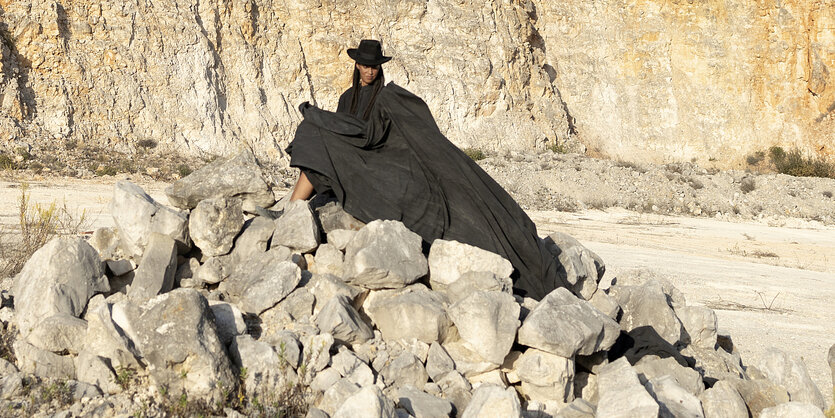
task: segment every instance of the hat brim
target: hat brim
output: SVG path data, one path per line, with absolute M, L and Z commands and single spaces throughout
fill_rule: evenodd
M 368 57 L 364 57 L 360 56 L 356 48 L 347 48 L 347 55 L 355 61 L 360 64 L 370 66 L 379 65 L 388 62 L 393 57 L 381 56 L 376 58 L 370 59 Z

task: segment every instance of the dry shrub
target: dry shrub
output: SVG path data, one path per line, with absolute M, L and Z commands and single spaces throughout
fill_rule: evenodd
M 828 162 L 822 158 L 810 156 L 810 157 L 805 156 L 800 150 L 796 148 L 787 152 L 780 147 L 775 147 L 769 148 L 769 157 L 778 172 L 784 174 L 801 177 L 814 177 L 835 178 L 835 164 Z
M 473 160 L 476 161 L 482 160 L 482 159 L 486 158 L 486 154 L 480 149 L 476 148 L 465 148 L 461 150 L 469 157 Z
M 746 194 L 756 189 L 756 182 L 754 178 L 750 177 L 746 177 L 742 179 L 740 186 L 740 190 L 744 193 Z
M 20 188 L 21 192 L 18 201 L 18 224 L 14 226 L 0 226 L 0 280 L 14 276 L 21 270 L 32 254 L 55 237 L 65 235 L 75 235 L 81 232 L 87 224 L 86 212 L 82 212 L 80 216 L 75 216 L 70 212 L 65 204 L 59 207 L 54 202 L 45 207 L 39 204 L 30 204 L 30 196 L 27 185 L 23 184 Z

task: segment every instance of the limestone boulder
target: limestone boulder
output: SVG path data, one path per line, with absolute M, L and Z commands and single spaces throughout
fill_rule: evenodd
M 255 156 L 249 151 L 243 151 L 228 158 L 220 158 L 191 173 L 167 187 L 165 192 L 171 204 L 181 209 L 194 209 L 200 201 L 217 197 L 228 198 L 236 197 L 241 199 L 243 209 L 248 212 L 255 212 L 255 206 L 269 207 L 276 201 L 269 185 L 265 179 Z
M 132 283 L 128 292 L 128 296 L 137 302 L 141 302 L 172 290 L 177 266 L 177 253 L 175 241 L 168 236 L 153 232 L 148 239 L 148 243 L 139 266 L 135 273 Z
M 319 311 L 333 298 L 337 296 L 345 296 L 353 301 L 362 291 L 360 288 L 347 284 L 340 278 L 331 274 L 314 274 L 308 283 L 305 287 L 308 288 L 309 292 L 315 296 L 315 301 L 314 314 Z
M 382 391 L 376 386 L 371 385 L 364 387 L 347 399 L 332 416 L 334 418 L 397 418 L 393 402 L 383 395 Z
M 13 288 L 17 326 L 23 336 L 28 336 L 39 322 L 56 314 L 62 313 L 78 318 L 84 310 L 89 299 L 97 292 L 106 292 L 110 290 L 99 255 L 83 238 L 55 238 L 35 252 L 16 277 Z
M 58 313 L 47 318 L 38 323 L 27 338 L 28 342 L 41 349 L 57 353 L 64 352 L 68 352 L 72 354 L 78 354 L 84 346 L 84 339 L 87 329 L 87 321 L 76 317 L 66 313 Z
M 704 348 L 711 349 L 715 348 L 717 343 L 717 318 L 715 312 L 711 309 L 699 306 L 687 306 L 682 308 L 678 308 L 674 311 L 682 324 L 689 337 L 689 344 Z
M 341 377 L 345 378 L 361 387 L 363 387 L 374 384 L 375 380 L 374 374 L 371 368 L 355 354 L 350 350 L 342 345 L 338 354 L 331 357 L 331 365 L 332 369 L 338 372 Z
M 529 347 L 515 362 L 515 372 L 522 383 L 522 391 L 532 399 L 540 401 L 556 401 L 560 403 L 568 403 L 574 399 L 573 383 L 575 371 L 574 360 L 535 349 Z
M 358 231 L 346 248 L 345 252 L 344 279 L 350 283 L 369 289 L 401 288 L 416 281 L 427 273 L 428 267 L 426 259 L 422 253 L 422 240 L 420 236 L 409 230 L 400 222 L 377 220 L 368 224 Z
M 704 414 L 700 400 L 689 391 L 681 387 L 672 376 L 666 375 L 651 379 L 644 385 L 648 392 L 656 401 L 660 407 L 659 416 L 668 417 L 697 418 L 704 418 Z
M 331 231 L 327 233 L 327 237 L 328 243 L 333 244 L 338 250 L 344 251 L 347 246 L 356 234 L 357 230 L 340 229 L 336 229 Z
M 641 384 L 635 371 L 626 359 L 623 357 L 603 367 L 598 377 L 597 383 L 599 395 L 597 418 L 624 417 L 654 417 L 659 415 L 659 405 Z
M 119 239 L 119 245 L 129 256 L 140 257 L 147 244 L 151 233 L 156 232 L 170 237 L 177 242 L 179 248 L 186 251 L 190 246 L 190 241 L 188 233 L 188 216 L 182 212 L 165 206 L 157 202 L 138 186 L 128 181 L 121 180 L 116 183 L 110 209 Z
M 449 307 L 448 314 L 450 318 L 456 326 L 461 337 L 469 346 L 483 358 L 498 365 L 502 364 L 516 338 L 516 332 L 520 324 L 519 318 L 520 306 L 510 294 L 492 291 L 476 291 Z
M 351 301 L 347 296 L 339 295 L 334 297 L 329 301 L 325 305 L 316 315 L 315 322 L 318 327 L 321 331 L 330 333 L 336 341 L 346 344 L 351 344 L 362 343 L 374 337 L 372 329 L 360 316 L 356 309 L 351 305 Z
M 396 393 L 397 405 L 403 408 L 412 416 L 416 418 L 448 417 L 452 415 L 453 407 L 451 403 L 447 400 L 431 395 L 412 387 L 407 386 L 399 389 Z
M 620 332 L 620 328 L 615 321 L 602 313 L 587 302 L 578 298 L 565 288 L 558 288 L 550 293 L 529 313 L 518 332 L 518 343 L 568 358 L 578 354 L 587 355 L 602 350 L 607 350 L 613 345 Z
M 781 418 L 785 417 L 802 418 L 824 418 L 824 415 L 820 408 L 812 404 L 801 402 L 793 401 L 764 409 L 759 416 L 761 418 Z
M 749 416 L 747 407 L 744 401 L 733 385 L 725 381 L 718 381 L 711 388 L 704 391 L 699 397 L 702 404 L 703 411 L 706 418 L 746 418 Z
M 327 387 L 322 396 L 317 403 L 317 408 L 321 410 L 332 417 L 336 412 L 345 402 L 349 398 L 360 391 L 360 387 L 347 379 L 343 378 L 336 381 L 336 382 Z M 340 377 L 338 373 L 334 371 L 337 378 Z M 327 370 L 322 373 L 325 374 Z
M 437 383 L 444 375 L 454 370 L 455 366 L 454 362 L 442 345 L 437 342 L 433 342 L 430 346 L 425 364 L 427 373 L 432 380 Z
M 232 248 L 236 237 L 244 224 L 244 219 L 241 200 L 234 198 L 217 197 L 201 200 L 191 212 L 189 218 L 189 234 L 194 243 L 201 251 L 203 255 L 210 257 L 228 254 Z
M 824 409 L 826 404 L 820 390 L 811 379 L 802 359 L 788 354 L 772 347 L 766 351 L 759 365 L 762 373 L 771 381 L 787 390 L 792 402 L 799 402 L 813 405 L 820 409 Z
M 500 279 L 509 278 L 513 271 L 513 267 L 510 262 L 499 255 L 461 242 L 438 239 L 432 242 L 428 259 L 430 274 L 430 281 L 444 286 L 449 286 L 460 278 L 465 272 L 485 272 L 492 273 Z
M 719 380 L 743 378 L 747 378 L 747 375 L 742 365 L 739 355 L 730 354 L 722 349 L 706 349 L 693 346 L 689 346 L 681 351 L 681 355 L 691 359 L 693 368 L 699 371 L 704 381 L 709 385 L 714 383 Z
M 84 351 L 105 358 L 114 369 L 121 368 L 127 368 L 137 370 L 144 367 L 140 361 L 141 355 L 122 327 L 117 324 L 113 317 L 113 310 L 114 304 L 107 302 L 103 302 L 94 308 L 89 309 L 85 317 L 88 323 L 84 346 Z M 123 312 L 117 308 L 116 314 L 117 318 L 123 319 Z
M 462 418 L 491 417 L 522 417 L 521 403 L 516 392 L 513 388 L 503 388 L 499 386 L 489 384 L 485 384 L 477 388 L 474 392 L 471 400 L 461 416 Z
M 682 325 L 671 305 L 661 283 L 654 280 L 650 280 L 638 286 L 613 286 L 610 292 L 617 300 L 623 311 L 620 323 L 621 328 L 627 332 L 643 327 L 652 327 L 665 341 L 674 346 L 680 342 Z
M 751 380 L 733 379 L 729 379 L 728 382 L 733 385 L 744 401 L 751 416 L 759 416 L 764 410 L 790 401 L 790 397 L 786 389 L 773 383 L 767 379 L 755 379 Z
M 330 235 L 333 231 L 342 230 L 351 230 L 356 231 L 361 229 L 365 224 L 355 218 L 344 210 L 338 201 L 332 201 L 316 208 L 316 213 L 323 230 L 328 236 L 330 241 Z
M 443 298 L 422 285 L 418 284 L 399 290 L 386 290 L 372 293 L 366 300 L 363 307 L 374 324 L 381 332 L 384 339 L 389 340 L 409 339 L 415 338 L 426 343 L 431 343 L 437 341 L 445 341 L 452 323 L 448 318 Z
M 317 249 L 314 258 L 315 262 L 311 268 L 311 272 L 321 274 L 328 274 L 340 277 L 342 276 L 343 272 L 344 255 L 337 247 L 329 243 L 325 243 L 320 245 Z
M 254 340 L 250 335 L 239 335 L 234 338 L 229 350 L 230 356 L 240 370 L 246 370 L 244 376 L 244 383 L 249 394 L 257 396 L 262 399 L 268 399 L 268 396 L 278 393 L 298 383 L 297 375 L 289 363 L 283 360 L 273 348 L 267 343 Z
M 283 214 L 279 218 L 275 220 L 275 231 L 273 235 L 272 242 L 273 247 L 281 245 L 303 253 L 312 252 L 319 244 L 320 240 L 318 227 L 312 211 L 306 201 L 297 200 L 288 203 Z
M 202 398 L 213 401 L 221 399 L 224 391 L 236 386 L 235 375 L 225 349 L 217 334 L 208 302 L 199 292 L 191 289 L 177 289 L 171 292 L 158 296 L 140 305 L 125 300 L 114 305 L 114 319 L 138 350 L 144 361 L 148 363 L 151 377 L 156 387 L 167 387 L 172 394 L 184 391 L 189 397 Z
M 452 359 L 455 365 L 455 370 L 459 372 L 468 378 L 494 370 L 501 366 L 484 359 L 476 352 L 470 349 L 468 345 L 460 340 L 445 343 L 443 347 Z
M 464 273 L 454 282 L 445 288 L 444 293 L 452 304 L 465 298 L 474 292 L 479 290 L 506 293 L 512 295 L 512 282 L 509 277 L 501 278 L 492 272 L 484 271 L 472 271 Z
M 386 386 L 403 387 L 408 385 L 414 387 L 423 387 L 427 382 L 429 377 L 422 362 L 414 354 L 404 351 L 381 370 L 380 374 L 384 379 Z
M 209 300 L 209 305 L 212 312 L 217 333 L 220 340 L 226 346 L 233 341 L 235 337 L 244 334 L 247 328 L 241 311 L 233 304 L 221 301 L 213 300 Z
M 645 356 L 638 361 L 634 366 L 635 371 L 637 372 L 642 384 L 646 384 L 647 381 L 665 376 L 669 376 L 674 379 L 677 385 L 686 390 L 691 394 L 698 397 L 705 389 L 702 377 L 696 370 L 681 365 L 675 359 L 671 357 L 660 358 L 656 356 Z
M 42 378 L 65 379 L 74 379 L 76 375 L 75 366 L 73 360 L 70 356 L 62 356 L 36 347 L 20 339 L 16 339 L 13 344 L 13 348 L 17 361 L 17 366 L 21 372 L 33 374 Z
M 107 359 L 85 351 L 81 351 L 74 361 L 77 379 L 78 381 L 97 386 L 103 393 L 112 394 L 120 393 L 122 389 L 117 383 L 117 377 L 114 370 L 108 364 Z
M 295 264 L 286 260 L 282 253 L 274 248 L 264 253 L 257 253 L 237 267 L 225 282 L 227 291 L 231 301 L 244 312 L 258 314 L 274 306 L 293 291 L 301 280 L 301 269 Z
M 275 225 L 273 221 L 264 217 L 258 216 L 245 221 L 238 236 L 234 238 L 234 243 L 230 253 L 220 257 L 220 261 L 228 269 L 232 268 L 256 254 L 268 251 L 268 244 L 273 235 L 275 229 Z

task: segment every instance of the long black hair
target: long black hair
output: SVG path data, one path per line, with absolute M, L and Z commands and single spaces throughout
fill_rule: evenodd
M 363 120 L 367 120 L 370 115 L 371 110 L 375 102 L 377 96 L 385 84 L 385 79 L 383 70 L 380 64 L 378 74 L 375 80 L 371 84 L 374 89 L 370 100 L 366 108 L 363 113 L 362 118 Z M 350 110 L 350 114 L 356 114 L 359 103 L 359 96 L 361 83 L 360 82 L 360 74 L 359 69 L 355 66 L 354 67 L 352 87 L 352 96 Z

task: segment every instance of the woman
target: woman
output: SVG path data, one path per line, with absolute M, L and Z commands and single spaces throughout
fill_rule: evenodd
M 380 42 L 364 40 L 357 49 L 349 49 L 348 54 L 355 60 L 354 85 L 340 97 L 339 112 L 328 112 L 304 103 L 299 107 L 304 117 L 287 151 L 291 156 L 291 166 L 300 168 L 302 173 L 290 199 L 307 199 L 314 191 L 333 193 L 347 212 L 363 222 L 379 219 L 400 220 L 428 244 L 439 238 L 463 242 L 502 255 L 514 266 L 514 289 L 516 293 L 539 299 L 563 283 L 559 278 L 555 258 L 538 237 L 535 225 L 514 200 L 470 158 L 444 137 L 423 100 L 393 83 L 385 85 L 380 65 L 391 58 L 382 55 Z

